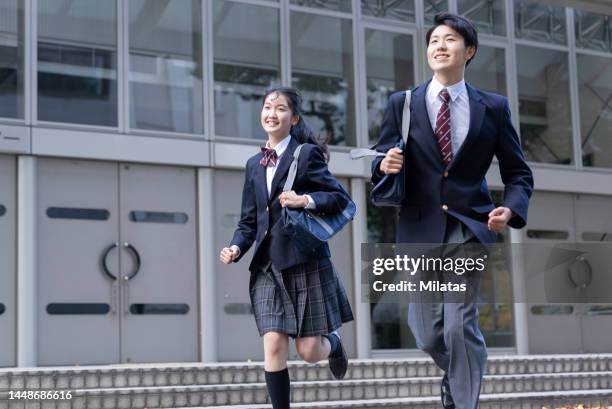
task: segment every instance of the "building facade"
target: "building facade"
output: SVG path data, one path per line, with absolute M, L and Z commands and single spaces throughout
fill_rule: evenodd
M 421 83 L 431 76 L 425 58 L 425 33 L 437 12 L 447 10 L 465 15 L 478 24 L 481 45 L 465 76 L 471 85 L 508 96 L 515 124 L 537 181 L 527 228 L 500 235 L 500 243 L 612 241 L 612 20 L 612 6 L 605 1 L 519 0 L 0 0 L 0 363 L 0 367 L 133 362 L 224 361 L 262 359 L 262 348 L 249 305 L 247 264 L 221 265 L 217 253 L 229 240 L 239 218 L 244 164 L 266 137 L 258 122 L 263 92 L 269 85 L 291 85 L 303 91 L 305 119 L 331 142 L 330 167 L 358 204 L 358 216 L 331 244 L 334 261 L 350 292 L 357 320 L 342 329 L 351 357 L 403 356 L 417 352 L 406 322 L 406 305 L 362 303 L 360 288 L 361 242 L 392 242 L 394 213 L 368 205 L 369 163 L 348 159 L 349 149 L 374 143 L 389 93 Z M 612 309 L 609 304 L 539 305 L 516 303 L 528 289 L 520 267 L 520 255 L 514 255 L 512 265 L 495 268 L 482 282 L 490 301 L 480 306 L 481 324 L 490 350 L 513 353 L 612 352 L 604 339 L 612 333 Z M 499 201 L 503 185 L 495 163 L 486 179 Z

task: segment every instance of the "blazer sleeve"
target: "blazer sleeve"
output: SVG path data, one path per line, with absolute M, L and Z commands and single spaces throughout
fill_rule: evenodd
M 403 105 L 402 101 L 405 101 L 405 92 L 398 92 L 390 95 L 383 117 L 378 142 L 371 148 L 381 152 L 386 152 L 397 144 L 401 138 L 401 116 L 397 113 L 403 111 Z M 372 163 L 372 183 L 377 184 L 384 175 L 380 170 L 380 164 L 385 157 L 376 157 Z
M 534 184 L 532 172 L 526 162 L 520 142 L 519 138 L 512 124 L 510 111 L 507 98 L 504 97 L 501 106 L 500 122 L 495 154 L 499 162 L 499 168 L 502 181 L 504 184 L 504 193 L 503 206 L 512 210 L 513 216 L 507 224 L 514 228 L 521 228 L 526 225 L 528 209 L 529 199 L 532 193 Z
M 238 262 L 243 255 L 249 250 L 253 243 L 256 235 L 257 227 L 257 208 L 253 186 L 253 182 L 250 176 L 249 168 L 249 164 L 247 163 L 245 174 L 245 179 L 242 196 L 241 213 L 240 221 L 231 241 L 229 246 L 236 245 L 240 248 L 240 253 L 234 261 Z
M 327 165 L 323 152 L 320 146 L 316 145 L 307 145 L 310 147 L 304 171 L 306 175 L 307 183 L 305 187 L 305 193 L 309 194 L 315 203 L 315 212 L 320 213 L 335 213 L 344 209 L 351 199 L 349 195 L 330 172 Z

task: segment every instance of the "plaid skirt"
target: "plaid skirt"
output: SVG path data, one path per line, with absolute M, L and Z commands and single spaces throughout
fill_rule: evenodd
M 354 319 L 346 292 L 338 275 L 329 258 L 308 260 L 308 262 L 280 271 L 273 266 L 263 271 L 252 272 L 249 286 L 251 302 L 257 326 L 261 336 L 268 332 L 277 332 L 284 333 L 294 338 L 327 334 L 339 328 L 344 322 L 348 322 Z

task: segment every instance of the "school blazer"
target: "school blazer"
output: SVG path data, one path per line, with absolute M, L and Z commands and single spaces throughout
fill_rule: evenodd
M 481 243 L 492 243 L 496 241 L 496 233 L 487 229 L 488 214 L 494 207 L 485 178 L 494 156 L 498 159 L 500 172 L 504 187 L 503 205 L 512 210 L 513 216 L 508 224 L 516 229 L 526 225 L 529 199 L 533 190 L 533 176 L 524 156 L 518 136 L 511 122 L 508 101 L 506 97 L 476 89 L 466 84 L 469 99 L 470 113 L 469 129 L 466 139 L 447 167 L 445 167 L 427 112 L 426 97 L 427 82 L 414 89 L 411 98 L 411 120 L 407 145 L 404 151 L 405 183 L 405 198 L 400 209 L 400 215 L 396 238 L 397 242 L 414 243 L 441 243 L 445 235 L 447 213 L 462 221 L 475 235 Z M 384 152 L 395 146 L 401 136 L 401 121 L 406 92 L 398 92 L 390 96 L 375 149 Z M 380 170 L 381 156 L 372 162 L 372 182 L 377 183 L 384 175 Z
M 281 213 L 282 209 L 278 198 L 282 191 L 295 150 L 300 143 L 292 136 L 290 143 L 280 158 L 272 183 L 271 194 L 268 195 L 266 181 L 266 169 L 259 164 L 263 153 L 256 154 L 247 161 L 242 199 L 241 217 L 230 245 L 237 245 L 241 250 L 236 262 L 255 244 L 254 254 L 248 270 L 252 271 L 263 268 L 270 260 L 275 267 L 282 270 L 315 258 L 331 257 L 327 243 L 318 248 L 306 253 L 299 251 L 290 238 L 282 233 Z M 293 189 L 298 194 L 309 194 L 316 205 L 315 213 L 330 214 L 341 211 L 348 203 L 351 198 L 329 171 L 322 150 L 318 145 L 306 144 L 301 151 Z

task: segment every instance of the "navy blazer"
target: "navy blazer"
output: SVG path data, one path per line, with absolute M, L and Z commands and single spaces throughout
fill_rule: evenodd
M 282 191 L 295 150 L 300 143 L 292 136 L 288 146 L 281 156 L 272 183 L 270 196 L 268 196 L 266 180 L 266 169 L 259 164 L 263 153 L 256 154 L 247 161 L 242 199 L 241 218 L 230 244 L 240 247 L 240 255 L 235 261 L 237 262 L 255 242 L 255 251 L 248 270 L 253 271 L 265 267 L 270 260 L 275 267 L 282 270 L 315 258 L 331 257 L 327 243 L 311 252 L 303 253 L 293 244 L 292 240 L 284 235 L 281 230 L 282 225 L 281 216 L 282 207 L 278 198 Z M 313 211 L 320 214 L 335 213 L 344 209 L 351 199 L 348 194 L 329 171 L 321 146 L 306 143 L 301 150 L 293 190 L 298 194 L 309 194 L 317 207 Z
M 406 193 L 404 202 L 400 210 L 400 218 L 396 238 L 397 242 L 416 243 L 441 243 L 444 237 L 447 217 L 446 212 L 463 222 L 483 244 L 496 242 L 496 233 L 487 229 L 488 214 L 494 207 L 485 178 L 494 155 L 498 158 L 500 172 L 504 187 L 503 206 L 510 208 L 513 214 L 508 226 L 521 229 L 526 224 L 529 199 L 533 189 L 533 175 L 525 160 L 518 136 L 511 122 L 508 101 L 506 97 L 476 89 L 466 84 L 469 100 L 470 113 L 469 130 L 465 140 L 449 165 L 445 167 L 429 118 L 426 106 L 426 96 L 427 82 L 414 89 L 411 98 L 411 120 L 407 146 L 403 153 L 406 179 Z M 375 149 L 384 153 L 401 139 L 401 121 L 406 92 L 398 92 L 390 96 Z M 384 175 L 379 168 L 382 156 L 372 162 L 372 182 L 377 183 Z

